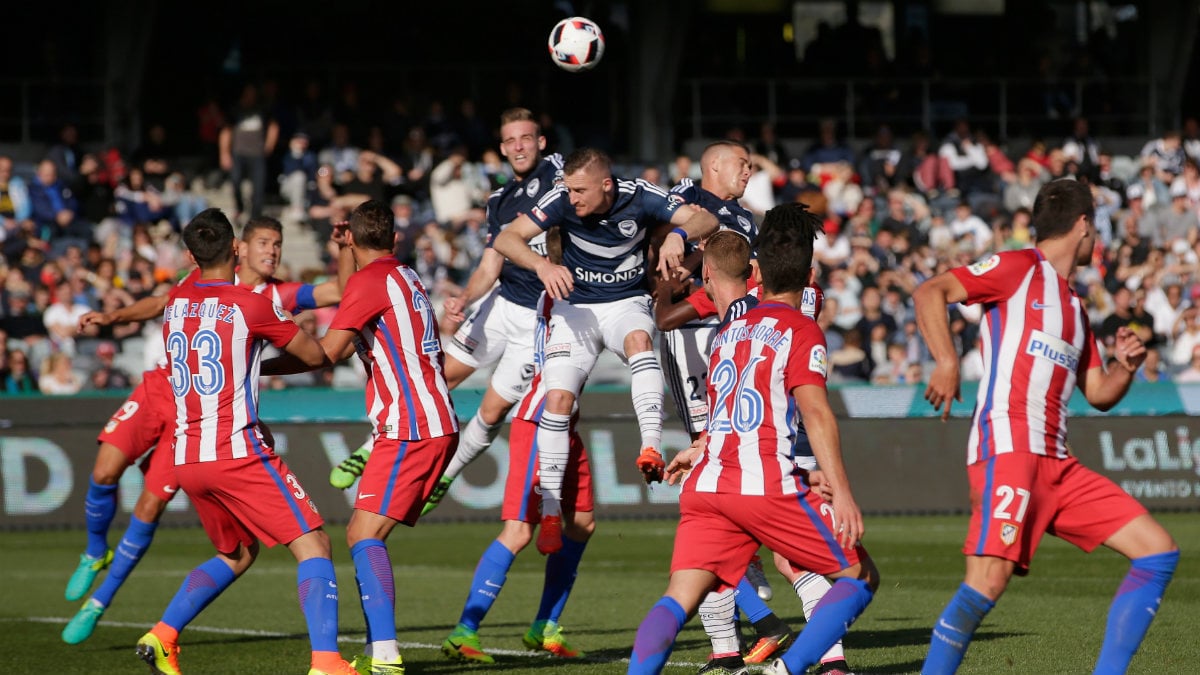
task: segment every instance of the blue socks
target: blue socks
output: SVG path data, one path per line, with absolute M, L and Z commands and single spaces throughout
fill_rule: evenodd
M 650 610 L 639 626 L 627 673 L 628 675 L 657 674 L 661 672 L 673 647 L 676 636 L 687 619 L 687 614 L 674 598 L 663 596 Z
M 804 630 L 800 632 L 796 642 L 781 656 L 790 673 L 803 673 L 814 664 L 839 640 L 872 600 L 873 592 L 867 583 L 857 579 L 842 578 L 837 580 L 817 604 Z
M 86 553 L 89 557 L 98 558 L 104 555 L 108 548 L 107 543 L 107 532 L 116 512 L 117 504 L 116 493 L 119 485 L 99 485 L 89 478 L 89 486 L 85 499 L 85 515 L 88 538 Z
M 547 557 L 543 592 L 536 620 L 558 622 L 573 586 L 579 564 L 588 542 L 579 542 L 563 536 L 561 550 Z
M 961 663 L 974 633 L 987 613 L 993 608 L 995 603 L 971 587 L 963 583 L 940 616 L 933 630 L 930 649 L 922 669 L 922 675 L 932 675 L 955 672 Z
M 744 614 L 751 623 L 755 623 L 773 613 L 757 594 L 755 587 L 743 576 L 737 587 L 734 600 L 737 608 Z
M 395 596 L 393 574 L 389 554 L 382 540 L 376 539 L 365 539 L 351 547 L 351 554 L 356 570 L 356 579 L 359 589 L 366 626 L 367 638 L 368 643 L 386 640 L 394 640 L 396 636 L 395 619 Z
M 1105 636 L 1101 652 L 1093 674 L 1098 675 L 1121 674 L 1125 673 L 1134 654 L 1140 645 L 1157 611 L 1166 587 L 1172 578 L 1179 559 L 1179 550 L 1133 559 L 1130 570 L 1117 591 L 1109 611 Z
M 128 527 L 116 549 L 113 561 L 106 577 L 92 597 L 106 607 L 110 605 L 113 597 L 142 557 L 152 541 L 158 522 L 144 522 L 133 516 Z
M 236 579 L 233 570 L 219 558 L 214 557 L 192 570 L 168 606 L 162 617 L 161 621 L 179 632 Z
M 338 597 L 335 571 L 331 560 L 327 558 L 311 558 L 298 563 L 297 580 L 299 602 L 304 614 L 308 628 L 312 651 L 337 652 L 338 610 Z
M 496 600 L 506 580 L 507 574 L 515 558 L 514 554 L 498 540 L 494 540 L 485 551 L 478 562 L 467 599 L 458 623 L 472 631 L 477 631 L 481 622 Z

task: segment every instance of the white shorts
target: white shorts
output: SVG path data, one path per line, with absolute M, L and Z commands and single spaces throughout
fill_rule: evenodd
M 491 379 L 491 387 L 507 401 L 514 404 L 523 397 L 534 374 L 534 328 L 537 323 L 537 311 L 513 303 L 500 296 L 497 286 L 474 305 L 476 309 L 469 315 L 444 348 L 445 353 L 467 366 L 477 369 L 498 362 Z
M 651 299 L 647 294 L 605 303 L 581 304 L 572 305 L 564 301 L 555 301 L 551 312 L 550 327 L 545 349 L 544 374 L 546 388 L 569 391 L 577 395 L 594 366 L 601 350 L 606 349 L 618 355 L 623 362 L 629 362 L 623 346 L 627 335 L 638 330 L 645 331 L 653 340 L 656 330 L 651 308 Z
M 660 342 L 661 358 L 666 382 L 670 390 L 680 418 L 689 434 L 697 434 L 705 429 L 708 411 L 706 385 L 709 362 L 709 353 L 712 340 L 720 323 L 720 319 L 714 316 L 707 319 L 690 322 L 677 329 L 663 333 Z

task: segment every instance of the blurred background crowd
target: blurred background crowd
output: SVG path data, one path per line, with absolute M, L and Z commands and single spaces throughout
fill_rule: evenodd
M 368 197 L 392 204 L 399 257 L 414 267 L 439 301 L 458 290 L 475 267 L 486 244 L 485 206 L 488 193 L 514 179 L 497 151 L 495 121 L 480 119 L 470 98 L 448 106 L 437 100 L 421 111 L 359 109 L 352 84 L 334 102 L 310 87 L 290 99 L 278 90 L 247 84 L 227 107 L 208 99 L 197 109 L 195 129 L 185 131 L 152 124 L 136 148 L 81 137 L 76 125 L 65 124 L 37 163 L 0 158 L 0 394 L 128 389 L 159 354 L 157 324 L 117 326 L 77 336 L 76 321 L 86 311 L 116 309 L 172 285 L 189 267 L 178 233 L 191 216 L 210 205 L 223 208 L 237 224 L 264 214 L 281 219 L 289 241 L 279 275 L 288 280 L 319 281 L 333 273 L 327 241 L 331 225 Z M 919 282 L 944 269 L 985 258 L 995 251 L 1033 246 L 1029 212 L 1041 184 L 1064 176 L 1087 182 L 1095 195 L 1100 239 L 1091 264 L 1072 279 L 1102 343 L 1127 324 L 1152 346 L 1139 380 L 1200 382 L 1200 126 L 1195 118 L 1145 143 L 1139 154 L 1113 154 L 1092 136 L 1086 116 L 1063 117 L 1061 135 L 1030 139 L 1020 148 L 999 143 L 968 118 L 898 137 L 885 122 L 866 141 L 847 141 L 833 118 L 820 121 L 809 138 L 782 141 L 771 125 L 728 128 L 724 136 L 747 143 L 756 166 L 742 203 L 759 217 L 776 203 L 800 200 L 825 217 L 825 234 L 816 247 L 826 301 L 820 320 L 828 338 L 833 382 L 918 383 L 930 369 L 929 355 L 916 330 L 910 297 Z M 654 163 L 617 166 L 618 175 L 641 178 L 668 188 L 684 177 L 699 178 L 698 158 L 684 154 Z M 966 379 L 979 376 L 979 306 L 951 310 Z M 274 387 L 358 383 L 354 369 L 343 367 L 317 376 L 276 379 Z M 541 117 L 549 152 L 568 153 L 576 147 L 568 122 Z M 304 312 L 300 325 L 319 336 L 333 313 Z M 596 380 L 620 382 L 627 369 L 601 367 Z M 174 148 L 198 142 L 205 153 L 182 155 Z M 196 135 L 178 146 L 173 135 Z

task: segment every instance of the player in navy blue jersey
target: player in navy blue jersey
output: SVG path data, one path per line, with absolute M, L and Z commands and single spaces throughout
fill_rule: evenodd
M 445 320 L 460 326 L 445 347 L 445 374 L 448 387 L 455 388 L 479 368 L 497 364 L 477 412 L 463 428 L 456 453 L 423 510 L 427 513 L 438 505 L 461 470 L 486 450 L 495 438 L 509 410 L 526 392 L 533 373 L 533 327 L 542 284 L 535 273 L 510 263 L 491 246 L 496 237 L 507 224 L 530 208 L 561 181 L 562 158 L 558 153 L 543 157 L 546 141 L 530 110 L 512 107 L 500 116 L 501 152 L 514 170 L 515 180 L 490 194 L 487 206 L 488 244 L 478 265 L 462 292 L 445 301 Z M 346 489 L 361 474 L 370 450 L 364 445 L 331 472 L 331 484 Z M 546 234 L 530 243 L 537 254 L 546 255 Z
M 663 374 L 654 355 L 652 337 L 655 330 L 646 280 L 648 229 L 665 220 L 676 226 L 659 247 L 660 269 L 673 270 L 680 264 L 687 240 L 697 240 L 718 228 L 717 218 L 703 209 L 668 198 L 667 192 L 643 181 L 614 179 L 609 158 L 598 150 L 587 148 L 573 152 L 564 165 L 564 185 L 543 196 L 529 212 L 518 217 L 495 239 L 494 248 L 520 267 L 536 272 L 554 302 L 545 353 L 546 406 L 538 429 L 539 469 L 543 497 L 539 552 L 556 552 L 561 546 L 560 521 L 561 482 L 569 451 L 568 424 L 576 399 L 602 348 L 610 350 L 627 362 L 632 372 L 631 391 L 644 447 L 637 463 L 648 481 L 660 480 L 664 464 L 659 449 L 661 442 L 663 393 Z M 562 237 L 562 265 L 552 263 L 528 246 L 540 233 L 559 225 Z

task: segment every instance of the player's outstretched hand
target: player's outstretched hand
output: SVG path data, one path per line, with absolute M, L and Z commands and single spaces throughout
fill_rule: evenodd
M 643 448 L 636 462 L 638 468 L 647 484 L 658 482 L 662 482 L 664 477 L 665 463 L 661 454 L 653 448 Z
M 563 266 L 548 263 L 539 268 L 537 273 L 546 290 L 554 300 L 562 300 L 568 297 L 573 288 L 573 278 L 569 269 Z
M 926 387 L 924 397 L 933 407 L 942 409 L 941 419 L 945 421 L 949 418 L 952 404 L 956 400 L 962 402 L 960 386 L 958 362 L 937 363 Z
M 832 503 L 833 493 L 831 486 L 825 478 L 825 473 L 818 469 L 815 469 L 808 472 L 807 482 L 811 490 L 820 496 L 825 502 Z
M 465 320 L 465 311 L 466 304 L 461 296 L 453 295 L 444 300 L 444 319 L 452 324 L 456 325 Z
M 672 232 L 665 237 L 659 249 L 658 258 L 658 271 L 662 277 L 666 278 L 672 275 L 682 264 L 684 258 L 686 241 L 679 233 Z
M 683 479 L 703 454 L 703 443 L 694 443 L 689 447 L 679 452 L 665 468 L 665 480 L 668 485 L 675 485 Z
M 96 330 L 90 327 L 109 326 L 112 322 L 112 318 L 107 313 L 92 311 L 82 315 L 78 321 L 77 330 L 79 334 L 89 333 Z
M 1128 372 L 1135 372 L 1142 364 L 1146 357 L 1146 348 L 1144 343 L 1133 330 L 1125 326 L 1121 326 L 1116 333 L 1115 358 Z
M 837 525 L 835 534 L 843 548 L 851 548 L 859 543 L 865 531 L 861 512 L 849 491 L 845 490 L 842 494 L 833 494 L 832 501 L 834 513 L 834 519 Z

